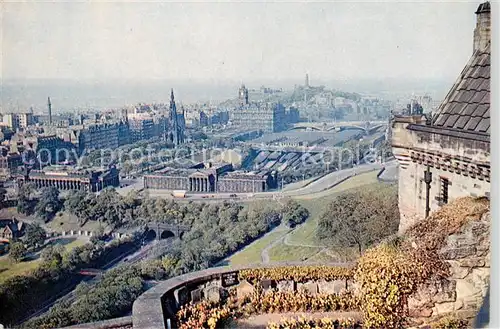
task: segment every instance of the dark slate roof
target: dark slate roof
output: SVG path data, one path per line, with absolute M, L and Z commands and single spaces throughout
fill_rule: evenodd
M 443 102 L 439 107 L 433 121 L 433 126 L 452 129 L 455 129 L 482 134 L 490 134 L 490 52 L 491 44 L 484 50 L 477 50 L 467 64 L 457 81 L 451 89 Z

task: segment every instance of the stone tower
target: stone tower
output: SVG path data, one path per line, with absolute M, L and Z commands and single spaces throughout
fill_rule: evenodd
M 244 105 L 248 105 L 249 103 L 248 90 L 245 86 L 243 83 L 239 89 L 239 93 L 238 96 L 240 103 L 240 104 Z
M 48 98 L 48 103 L 47 101 L 48 111 L 49 121 L 49 125 L 52 125 L 52 116 L 51 101 L 49 96 Z
M 482 51 L 486 49 L 491 40 L 491 16 L 490 1 L 480 4 L 476 12 L 475 13 L 477 18 L 476 27 L 474 30 L 474 40 L 473 51 L 480 50 Z
M 170 111 L 169 119 L 170 123 L 170 139 L 176 146 L 179 145 L 179 131 L 178 118 L 176 106 L 175 102 L 173 89 L 171 89 Z
M 176 105 L 174 97 L 173 88 L 171 91 L 170 109 L 169 118 L 169 125 L 170 131 L 168 135 L 171 142 L 176 146 L 180 145 L 180 144 L 184 143 L 184 139 L 185 119 L 184 115 L 185 115 L 184 109 L 182 109 L 182 114 L 179 114 L 177 111 Z

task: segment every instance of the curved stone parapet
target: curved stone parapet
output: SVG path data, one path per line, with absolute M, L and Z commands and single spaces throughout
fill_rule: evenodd
M 100 321 L 75 325 L 66 327 L 59 329 L 120 329 L 124 328 L 125 329 L 132 328 L 132 316 L 127 316 L 125 317 L 117 318 Z
M 348 267 L 353 263 L 332 264 L 318 263 L 277 263 L 268 265 L 260 264 L 256 265 L 230 266 L 217 267 L 195 272 L 189 273 L 169 279 L 157 285 L 144 293 L 134 302 L 132 311 L 133 329 L 159 329 L 168 328 L 167 322 L 171 321 L 173 326 L 174 317 L 178 307 L 192 300 L 194 295 L 193 292 L 198 290 L 204 284 L 216 281 L 219 283 L 210 286 L 220 287 L 220 282 L 224 288 L 224 276 L 230 277 L 232 275 L 237 276 L 240 270 L 259 268 L 267 268 L 291 266 L 325 266 Z M 347 287 L 347 280 L 344 280 L 343 286 Z

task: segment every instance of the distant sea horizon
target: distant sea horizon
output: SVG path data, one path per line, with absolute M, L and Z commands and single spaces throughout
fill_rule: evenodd
M 189 104 L 196 103 L 203 104 L 216 103 L 237 97 L 238 89 L 243 82 L 250 89 L 258 89 L 263 86 L 277 89 L 281 88 L 285 91 L 293 91 L 294 85 L 303 85 L 304 80 L 286 79 L 277 80 L 263 79 L 254 79 L 247 81 L 199 81 L 147 79 L 142 81 L 118 80 L 111 80 L 91 81 L 87 80 L 51 79 L 3 79 L 0 86 L 0 109 L 2 113 L 15 112 L 23 112 L 32 107 L 35 112 L 45 111 L 47 99 L 50 95 L 54 112 L 69 111 L 83 109 L 98 109 L 117 108 L 142 103 L 168 103 L 170 96 L 170 91 L 173 87 L 176 100 L 180 104 Z M 445 94 L 454 82 L 455 78 L 444 78 L 442 79 L 422 79 L 418 80 L 384 79 L 323 80 L 311 80 L 310 85 L 315 86 L 323 85 L 325 88 L 376 96 L 386 99 L 395 99 L 410 94 L 421 95 L 427 94 L 437 100 L 444 98 Z

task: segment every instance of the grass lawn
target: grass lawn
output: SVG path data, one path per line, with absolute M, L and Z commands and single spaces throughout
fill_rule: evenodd
M 304 261 L 320 252 L 322 248 L 301 247 L 297 246 L 289 246 L 281 243 L 273 247 L 269 252 L 269 257 L 271 262 L 285 262 L 300 261 Z
M 84 231 L 96 231 L 101 224 L 96 221 L 87 221 L 83 227 L 80 226 L 76 217 L 72 215 L 65 212 L 60 212 L 48 223 L 44 225 L 49 229 L 57 232 L 74 230 L 75 231 L 81 230 Z
M 34 255 L 33 259 L 25 261 L 18 263 L 11 261 L 7 254 L 0 257 L 0 283 L 4 281 L 8 278 L 13 276 L 25 274 L 32 270 L 36 269 L 40 265 L 41 261 L 39 254 Z M 53 244 L 63 244 L 67 252 L 76 247 L 84 244 L 87 242 L 85 239 L 67 238 L 60 238 L 52 241 Z
M 53 245 L 54 244 L 60 244 L 64 246 L 66 251 L 67 252 L 68 252 L 72 249 L 78 246 L 81 246 L 90 241 L 85 238 L 79 238 L 79 239 L 72 237 L 66 238 L 62 238 L 62 237 L 51 241 Z
M 354 248 L 350 250 L 343 249 L 337 252 L 333 249 L 328 249 L 328 253 L 325 249 L 306 260 L 307 262 L 318 263 L 332 263 L 343 262 L 355 259 L 359 256 L 358 252 Z
M 337 262 L 340 260 L 336 257 L 332 257 L 332 255 L 328 254 L 323 250 L 318 253 L 317 253 L 313 256 L 309 258 L 308 258 L 306 262 L 317 263 L 324 263 L 333 262 Z
M 292 183 L 288 184 L 284 186 L 283 191 L 287 191 L 295 189 L 298 189 L 303 187 L 309 183 L 317 179 L 317 177 L 313 177 L 308 179 L 307 179 Z
M 318 198 L 331 196 L 350 189 L 370 184 L 383 184 L 378 181 L 377 177 L 379 170 L 374 171 L 360 174 L 348 179 L 347 180 L 328 190 L 323 191 L 306 195 L 301 195 L 292 198 L 299 199 L 314 199 Z
M 43 223 L 33 215 L 28 216 L 18 213 L 15 207 L 8 207 L 0 210 L 0 216 L 3 216 L 5 218 L 16 218 L 28 224 L 33 223 L 38 223 L 47 230 L 58 232 L 74 230 L 75 231 L 81 230 L 84 231 L 91 231 L 95 232 L 101 224 L 96 221 L 89 221 L 82 227 L 80 227 L 77 217 L 66 212 L 61 212 L 57 213 L 53 219 L 47 223 Z M 106 225 L 104 228 L 106 229 Z
M 310 214 L 309 219 L 304 223 L 295 229 L 289 236 L 288 241 L 293 244 L 321 245 L 316 238 L 316 230 L 318 218 L 324 206 L 332 198 L 324 198 L 306 200 L 297 200 L 300 204 L 309 210 Z
M 0 257 L 0 284 L 8 278 L 13 276 L 18 275 L 24 274 L 38 267 L 41 261 L 40 258 L 35 259 L 30 261 L 25 261 L 18 263 L 13 262 L 9 259 L 8 255 L 4 255 Z
M 349 258 L 356 254 L 349 251 L 342 251 L 341 255 L 337 257 L 331 257 L 339 253 L 332 250 L 331 255 L 324 252 L 319 253 L 324 247 L 318 240 L 316 236 L 316 232 L 318 220 L 321 213 L 325 207 L 335 196 L 340 194 L 349 190 L 371 187 L 375 187 L 379 184 L 386 184 L 378 181 L 377 178 L 378 171 L 374 171 L 355 176 L 329 190 L 305 196 L 294 197 L 298 202 L 309 210 L 310 216 L 308 220 L 293 231 L 288 238 L 289 244 L 296 244 L 312 246 L 317 246 L 319 247 L 291 246 L 286 245 L 282 242 L 274 246 L 269 252 L 270 260 L 275 262 L 292 261 L 303 261 L 308 258 L 312 258 L 311 261 L 315 261 L 336 262 L 345 258 Z
M 228 259 L 228 265 L 235 265 L 248 264 L 261 263 L 261 254 L 262 250 L 274 241 L 285 235 L 289 230 L 279 227 L 274 230 L 268 233 L 259 239 L 253 242 L 240 251 L 233 255 Z

